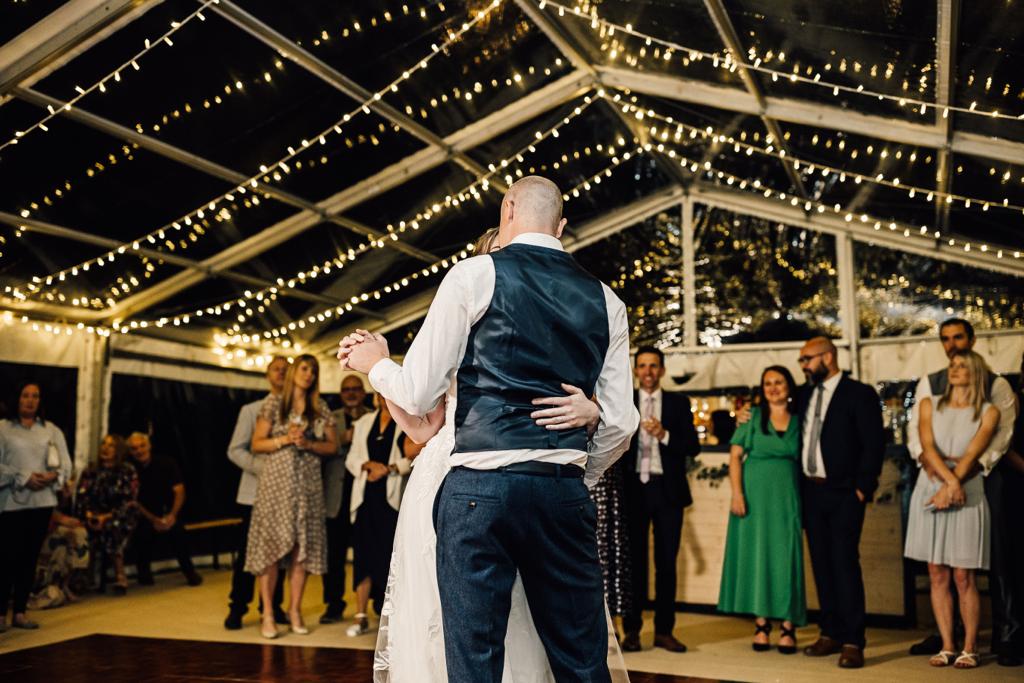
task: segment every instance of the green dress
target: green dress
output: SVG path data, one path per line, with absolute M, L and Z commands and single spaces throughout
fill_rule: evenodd
M 806 624 L 806 604 L 802 552 L 801 506 L 798 491 L 799 442 L 800 434 L 797 416 L 792 416 L 785 434 L 780 436 L 769 421 L 767 435 L 761 431 L 760 408 L 754 407 L 749 421 L 737 429 L 731 441 L 732 445 L 742 446 L 746 455 L 743 468 L 743 486 L 747 509 L 745 518 L 730 514 L 719 596 L 718 609 L 723 612 L 749 614 L 761 617 L 788 620 L 798 626 Z

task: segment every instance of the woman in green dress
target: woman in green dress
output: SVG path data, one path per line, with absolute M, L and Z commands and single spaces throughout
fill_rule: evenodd
M 782 620 L 778 650 L 786 655 L 796 653 L 795 627 L 807 623 L 802 552 L 801 508 L 798 490 L 800 431 L 798 419 L 791 409 L 796 387 L 790 372 L 783 366 L 771 366 L 762 371 L 760 404 L 752 408 L 750 419 L 739 427 L 732 438 L 729 469 L 732 498 L 718 606 L 719 611 L 755 615 L 753 650 L 760 652 L 770 649 L 771 619 Z

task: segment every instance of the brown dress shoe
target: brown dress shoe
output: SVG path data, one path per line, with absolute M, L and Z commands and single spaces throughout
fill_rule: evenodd
M 831 638 L 824 636 L 820 636 L 818 640 L 804 649 L 804 654 L 808 656 L 817 657 L 822 657 L 831 655 L 839 652 L 841 648 L 841 644 L 837 641 Z
M 626 633 L 621 642 L 621 649 L 625 652 L 637 652 L 641 650 L 641 645 L 638 633 Z
M 678 640 L 671 634 L 666 634 L 662 635 L 655 635 L 654 643 L 655 647 L 659 647 L 675 653 L 683 653 L 687 651 L 687 647 L 683 643 Z
M 838 662 L 838 667 L 846 669 L 862 668 L 864 665 L 863 649 L 853 645 L 842 645 L 841 652 Z

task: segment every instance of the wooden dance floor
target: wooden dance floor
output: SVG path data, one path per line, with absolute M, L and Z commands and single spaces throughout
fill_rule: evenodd
M 259 645 L 98 635 L 91 635 L 57 643 L 0 655 L 0 681 L 39 683 L 112 683 L 212 681 L 288 681 L 346 683 L 366 683 L 372 680 L 372 652 L 368 650 L 272 645 Z M 702 683 L 709 680 L 668 675 L 630 672 L 631 683 Z

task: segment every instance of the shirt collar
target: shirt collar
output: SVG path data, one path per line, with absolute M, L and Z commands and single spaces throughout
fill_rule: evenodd
M 823 391 L 833 392 L 838 384 L 841 380 L 843 375 L 842 370 L 830 378 L 822 382 L 821 384 Z
M 658 402 L 661 398 L 662 390 L 659 386 L 654 392 L 648 393 L 644 389 L 639 389 L 639 393 L 640 397 L 645 398 L 650 398 Z
M 549 234 L 537 232 L 527 232 L 519 235 L 512 239 L 510 244 L 523 244 L 548 248 L 564 252 L 564 248 L 559 239 Z

